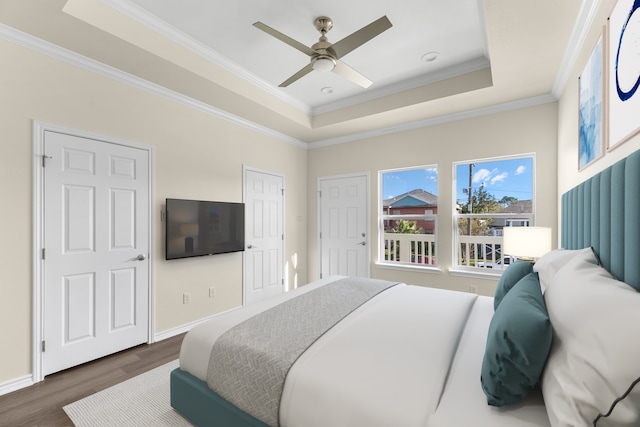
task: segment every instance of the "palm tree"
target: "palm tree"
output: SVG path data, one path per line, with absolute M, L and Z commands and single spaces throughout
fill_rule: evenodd
M 424 231 L 422 227 L 418 227 L 416 221 L 401 220 L 397 220 L 394 226 L 391 231 L 392 233 L 405 234 L 423 234 Z M 399 258 L 400 248 L 398 243 L 393 249 L 395 249 L 395 253 L 396 259 Z M 412 258 L 415 257 L 415 243 L 413 240 L 411 243 L 411 250 Z M 419 247 L 418 254 L 420 256 L 423 254 Z
M 396 225 L 392 228 L 391 233 L 413 234 L 421 234 L 423 231 L 423 229 L 417 227 L 417 221 L 397 220 Z

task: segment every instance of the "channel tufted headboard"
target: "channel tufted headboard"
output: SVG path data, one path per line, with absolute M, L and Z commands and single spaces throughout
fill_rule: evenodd
M 592 246 L 600 257 L 602 265 L 618 279 L 628 283 L 640 292 L 640 149 L 570 190 L 562 195 L 561 234 L 561 246 L 566 249 L 577 249 Z

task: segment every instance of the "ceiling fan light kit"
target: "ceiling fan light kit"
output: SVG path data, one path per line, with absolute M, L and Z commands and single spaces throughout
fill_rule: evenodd
M 364 88 L 368 87 L 373 83 L 361 74 L 344 63 L 341 58 L 393 26 L 386 16 L 384 16 L 337 42 L 332 44 L 326 37 L 326 33 L 333 28 L 333 22 L 330 17 L 322 16 L 315 19 L 315 27 L 321 34 L 318 42 L 309 47 L 260 22 L 252 24 L 257 28 L 293 47 L 310 57 L 310 63 L 279 85 L 281 87 L 286 87 L 312 71 L 328 72 L 332 71 Z
M 312 67 L 315 71 L 326 72 L 331 71 L 335 68 L 336 60 L 332 57 L 328 55 L 317 55 L 319 56 L 312 57 L 311 61 Z

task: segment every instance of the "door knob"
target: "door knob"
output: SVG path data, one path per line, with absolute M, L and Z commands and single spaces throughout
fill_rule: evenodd
M 361 242 L 357 244 L 360 245 L 365 246 L 366 244 L 366 242 L 364 241 Z
M 257 249 L 257 246 L 251 245 L 251 244 L 246 247 L 249 249 Z
M 144 261 L 146 258 L 147 257 L 143 254 L 139 254 L 136 258 L 137 261 Z

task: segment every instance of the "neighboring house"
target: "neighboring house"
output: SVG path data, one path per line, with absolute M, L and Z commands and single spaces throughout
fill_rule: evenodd
M 516 217 L 512 218 L 499 218 L 495 219 L 491 228 L 492 235 L 501 236 L 502 234 L 502 229 L 506 226 L 527 226 L 531 225 L 528 220 Z M 533 210 L 532 204 L 532 200 L 520 200 L 511 204 L 497 213 L 506 214 L 504 213 L 519 214 L 532 214 Z
M 383 201 L 383 212 L 387 215 L 420 215 L 429 214 L 436 215 L 438 210 L 438 199 L 436 195 L 422 189 L 416 189 L 411 191 Z M 435 222 L 430 220 L 417 219 L 417 228 L 422 228 L 425 234 L 434 234 Z M 390 231 L 395 225 L 396 220 L 385 220 L 385 231 Z

